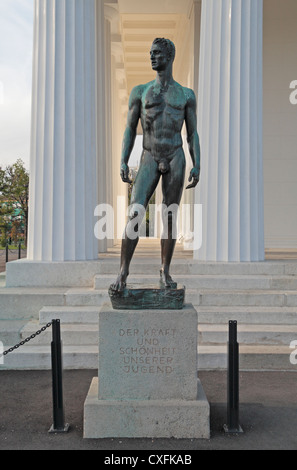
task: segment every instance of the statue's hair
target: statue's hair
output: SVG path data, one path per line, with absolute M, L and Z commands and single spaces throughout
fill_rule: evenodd
M 163 47 L 164 47 L 168 55 L 172 61 L 174 61 L 176 52 L 176 49 L 174 44 L 171 40 L 163 38 L 156 38 L 153 42 L 153 44 L 159 44 Z

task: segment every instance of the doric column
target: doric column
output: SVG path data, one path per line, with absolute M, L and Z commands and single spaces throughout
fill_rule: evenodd
M 196 196 L 196 202 L 203 204 L 203 239 L 202 248 L 195 253 L 195 258 L 207 261 L 260 261 L 264 259 L 263 183 L 262 158 L 262 25 L 263 9 L 262 0 L 202 0 L 200 65 L 198 99 L 198 126 L 201 142 L 201 159 L 202 163 L 201 180 Z
M 97 106 L 101 96 L 97 97 L 97 66 L 96 55 L 100 57 L 97 47 L 102 47 L 96 33 L 96 19 L 103 11 L 103 0 L 35 0 L 35 22 L 31 151 L 31 163 L 28 259 L 38 261 L 61 261 L 90 260 L 98 258 L 98 242 L 94 235 L 94 210 L 98 203 L 97 162 Z M 104 91 L 102 90 L 100 116 L 105 109 Z M 101 88 L 104 88 L 104 72 L 100 73 Z M 104 139 L 101 143 L 101 153 L 104 146 Z

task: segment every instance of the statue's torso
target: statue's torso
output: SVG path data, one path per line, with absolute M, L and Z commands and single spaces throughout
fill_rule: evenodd
M 146 150 L 150 151 L 156 160 L 172 157 L 178 148 L 182 147 L 182 141 L 181 132 L 185 117 L 185 111 L 187 102 L 187 98 L 183 87 L 175 82 L 169 86 L 167 90 L 162 90 L 154 81 L 145 86 L 142 94 L 141 119 L 144 141 L 143 145 Z

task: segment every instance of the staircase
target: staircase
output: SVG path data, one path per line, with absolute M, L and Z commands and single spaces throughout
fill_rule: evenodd
M 228 320 L 237 320 L 241 370 L 296 370 L 296 365 L 290 364 L 290 342 L 297 339 L 297 261 L 266 261 L 262 263 L 201 263 L 193 261 L 190 257 L 177 257 L 172 264 L 172 276 L 178 283 L 186 286 L 186 302 L 194 305 L 198 312 L 198 369 L 226 369 L 227 363 Z M 94 286 L 87 288 L 71 288 L 64 291 L 63 300 L 51 305 L 49 301 L 39 312 L 39 318 L 28 321 L 20 332 L 21 339 L 26 338 L 48 322 L 56 318 L 61 320 L 64 368 L 85 369 L 96 369 L 98 350 L 98 314 L 102 305 L 109 300 L 107 291 L 109 286 L 115 279 L 119 264 L 118 256 L 101 257 L 100 270 L 94 279 Z M 51 327 L 43 333 L 16 351 L 6 356 L 4 367 L 12 369 L 46 369 L 51 367 L 50 353 Z M 132 260 L 129 284 L 158 284 L 159 261 L 156 257 L 141 255 Z

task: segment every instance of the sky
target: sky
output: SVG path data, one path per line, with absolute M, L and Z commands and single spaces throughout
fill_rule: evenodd
M 34 0 L 0 0 L 0 168 L 14 163 L 20 158 L 24 161 L 25 167 L 29 170 L 31 112 L 32 55 L 33 47 L 33 24 Z

